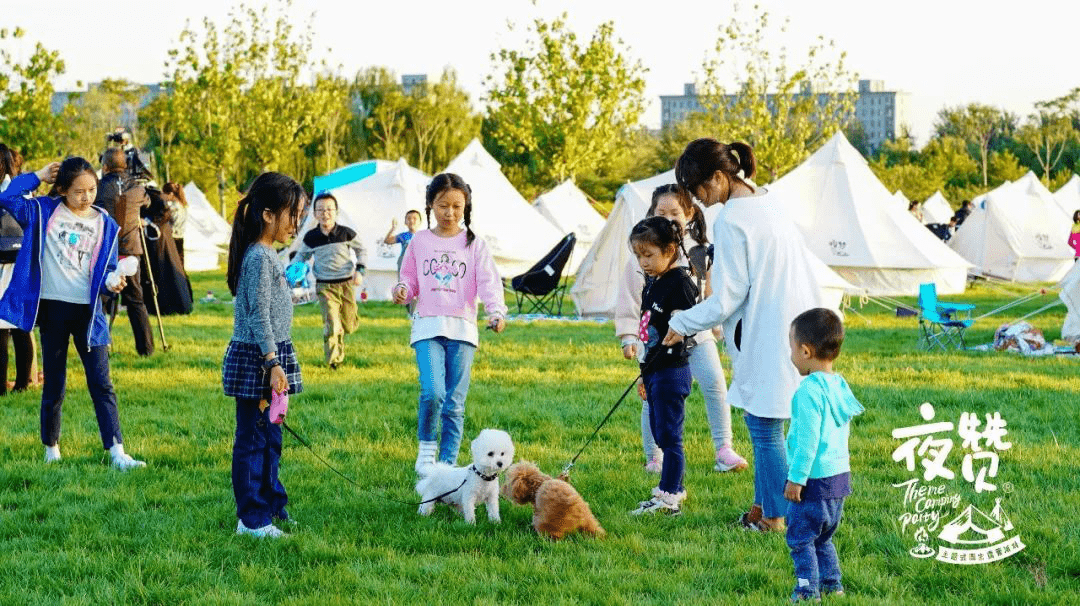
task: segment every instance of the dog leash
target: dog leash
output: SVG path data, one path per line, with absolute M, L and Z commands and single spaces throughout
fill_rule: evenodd
M 346 481 L 358 489 L 383 499 L 411 506 L 418 506 L 437 501 L 459 490 L 468 481 L 468 474 L 459 486 L 449 491 L 427 500 L 419 502 L 408 502 L 400 500 L 377 493 L 372 490 L 361 485 L 338 470 L 316 452 L 314 450 L 308 441 L 303 438 L 295 431 L 282 419 L 281 424 L 285 429 L 317 459 L 321 462 L 329 469 Z
M 648 370 L 659 357 L 659 353 L 653 355 L 652 359 L 646 361 L 640 372 L 637 376 L 630 384 L 616 402 L 603 419 L 597 426 L 581 448 L 563 469 L 559 477 L 568 477 L 570 471 L 580 456 L 621 404 L 629 393 L 636 385 L 638 381 L 642 379 L 644 372 Z M 688 347 L 694 347 L 697 343 L 691 343 Z M 692 337 L 687 337 L 684 339 L 692 339 Z

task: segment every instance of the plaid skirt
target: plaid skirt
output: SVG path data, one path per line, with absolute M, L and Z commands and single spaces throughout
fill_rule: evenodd
M 262 367 L 264 357 L 258 344 L 230 341 L 225 352 L 222 370 L 223 384 L 225 395 L 232 397 L 250 399 L 270 399 L 269 372 Z M 286 375 L 290 394 L 295 394 L 303 391 L 300 367 L 291 339 L 277 343 L 277 356 Z

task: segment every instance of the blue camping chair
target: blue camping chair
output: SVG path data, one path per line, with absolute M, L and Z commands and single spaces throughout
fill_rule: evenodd
M 934 283 L 920 284 L 918 300 L 920 309 L 919 320 L 923 338 L 919 345 L 927 350 L 965 349 L 964 331 L 972 325 L 971 312 L 976 305 L 968 304 L 938 302 L 936 288 Z

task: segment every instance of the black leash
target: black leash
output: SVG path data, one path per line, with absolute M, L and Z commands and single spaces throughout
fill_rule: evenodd
M 468 474 L 459 486 L 449 491 L 427 500 L 419 502 L 408 502 L 392 498 L 375 492 L 361 485 L 338 470 L 314 451 L 309 442 L 296 433 L 283 419 L 281 425 L 316 458 L 332 471 L 343 479 L 351 484 L 358 489 L 383 499 L 411 506 L 418 506 L 437 501 L 459 490 L 468 481 Z
M 659 350 L 658 349 L 651 359 L 646 359 L 641 371 L 626 389 L 603 419 L 597 426 L 581 448 L 574 456 L 568 464 L 562 470 L 560 477 L 564 477 L 568 476 L 571 469 L 579 457 L 618 408 L 632 389 L 636 386 L 638 380 L 642 379 L 644 372 L 648 370 L 659 357 Z M 697 346 L 692 337 L 684 337 L 684 342 L 689 340 L 688 349 Z

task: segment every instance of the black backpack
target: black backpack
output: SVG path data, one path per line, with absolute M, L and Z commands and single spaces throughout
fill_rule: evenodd
M 18 253 L 22 246 L 23 234 L 23 229 L 11 214 L 0 207 L 0 264 L 4 264 L 15 263 Z

